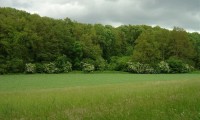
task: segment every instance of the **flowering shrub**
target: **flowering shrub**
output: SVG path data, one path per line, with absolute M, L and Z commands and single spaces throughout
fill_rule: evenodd
M 141 71 L 141 64 L 139 62 L 137 63 L 128 62 L 128 64 L 127 62 L 128 66 L 127 71 L 129 72 L 136 73 L 140 73 Z
M 55 64 L 56 63 L 51 62 L 47 64 L 44 64 L 44 72 L 49 73 L 58 73 L 59 71 Z
M 71 63 L 67 61 L 63 66 L 62 71 L 64 72 L 68 72 L 72 71 L 72 64 Z
M 67 61 L 68 62 L 64 62 L 66 63 L 62 65 L 63 66 L 58 68 L 55 63 L 56 62 L 52 62 L 44 64 L 39 63 L 35 64 L 30 63 L 26 64 L 25 72 L 28 73 L 36 73 L 34 72 L 40 73 L 44 73 L 42 72 L 47 73 L 57 73 L 70 72 L 72 69 L 72 65 L 71 63 Z
M 89 73 L 89 72 L 93 72 L 95 68 L 94 65 L 86 63 L 83 63 L 83 71 Z
M 144 73 L 148 74 L 151 73 L 155 73 L 155 71 L 153 67 L 152 67 L 148 64 L 142 64 L 138 62 L 136 63 L 128 62 L 127 65 L 128 63 L 127 67 L 128 65 L 127 70 L 128 72 L 137 73 L 141 73 L 139 74 L 143 73 L 144 75 Z
M 158 67 L 160 72 L 163 73 L 169 73 L 170 72 L 170 68 L 168 63 L 164 61 L 160 61 L 162 62 L 158 63 Z
M 25 72 L 28 73 L 35 73 L 36 71 L 36 65 L 31 63 L 27 63 L 25 66 Z
M 188 64 L 184 64 L 182 70 L 183 73 L 187 73 L 193 71 L 194 69 L 194 67 L 193 67 Z
M 148 64 L 143 64 L 144 68 L 143 67 L 144 71 L 143 73 L 147 74 L 151 74 L 156 73 L 154 68 L 152 67 Z

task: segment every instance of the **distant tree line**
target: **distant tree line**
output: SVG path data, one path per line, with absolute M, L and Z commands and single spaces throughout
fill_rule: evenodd
M 11 8 L 0 8 L 0 74 L 13 73 L 59 73 L 68 72 L 74 70 L 82 70 L 86 72 L 91 72 L 97 70 L 101 71 L 106 70 L 126 71 L 134 73 L 182 73 L 191 71 L 193 69 L 200 69 L 200 34 L 196 32 L 192 33 L 188 33 L 183 28 L 176 27 L 172 30 L 163 29 L 158 26 L 154 27 L 143 25 L 123 25 L 115 28 L 109 25 L 95 24 L 85 24 L 70 20 L 69 18 L 63 19 L 55 19 L 47 17 L 41 17 L 36 14 L 29 14 L 29 13 Z

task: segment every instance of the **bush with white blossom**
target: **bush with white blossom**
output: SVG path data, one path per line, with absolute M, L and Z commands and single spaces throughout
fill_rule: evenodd
M 50 63 L 44 64 L 44 71 L 47 73 L 58 73 L 59 71 L 55 64 L 56 63 L 51 62 Z
M 83 71 L 89 73 L 89 72 L 93 72 L 95 69 L 94 65 L 87 63 L 83 63 Z
M 154 68 L 149 65 L 150 64 L 144 64 L 137 62 L 138 63 L 128 62 L 127 65 L 128 63 L 127 67 L 128 65 L 127 70 L 127 71 L 133 73 L 148 74 L 155 73 L 155 72 Z
M 160 73 L 169 73 L 170 72 L 170 68 L 168 63 L 164 61 L 160 61 L 162 62 L 158 63 L 158 66 Z
M 35 73 L 36 71 L 36 65 L 31 63 L 27 63 L 25 66 L 25 72 L 28 73 Z

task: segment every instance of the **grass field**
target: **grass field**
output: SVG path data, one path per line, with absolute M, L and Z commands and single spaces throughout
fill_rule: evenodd
M 116 73 L 95 73 L 91 74 L 73 73 L 68 74 L 49 74 L 23 75 L 6 75 L 0 76 L 0 119 L 5 120 L 67 120 L 65 119 L 74 120 L 80 120 L 84 119 L 89 120 L 200 120 L 200 73 L 188 74 L 158 74 L 154 75 L 148 74 L 142 75 L 138 74 Z

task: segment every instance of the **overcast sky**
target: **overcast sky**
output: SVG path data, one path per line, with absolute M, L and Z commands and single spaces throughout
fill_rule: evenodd
M 118 26 L 124 24 L 131 24 L 136 25 L 140 24 L 153 25 L 153 26 L 158 25 L 162 27 L 168 28 L 170 29 L 176 26 L 182 27 L 187 30 L 192 31 L 196 31 L 200 32 L 200 0 L 0 0 L 0 7 L 12 7 L 17 9 L 24 10 L 31 13 L 36 13 L 42 16 L 46 16 L 56 18 L 64 18 L 69 17 L 70 19 L 85 23 L 94 23 L 109 24 L 114 26 Z

